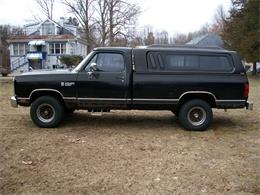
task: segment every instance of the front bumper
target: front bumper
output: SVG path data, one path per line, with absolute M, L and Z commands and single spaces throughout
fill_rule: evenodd
M 251 110 L 253 110 L 253 102 L 251 102 L 247 101 L 246 104 L 246 109 Z
M 10 99 L 11 106 L 17 108 L 18 106 L 17 100 L 15 96 L 12 96 Z

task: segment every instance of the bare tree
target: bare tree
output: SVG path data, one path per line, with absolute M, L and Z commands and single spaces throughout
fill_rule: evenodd
M 223 33 L 224 29 L 224 25 L 227 15 L 226 17 L 226 13 L 222 5 L 220 5 L 217 9 L 215 14 L 213 24 L 211 28 L 212 31 L 220 35 Z
M 100 43 L 102 46 L 107 45 L 113 46 L 114 45 L 122 44 L 122 43 L 126 44 L 128 38 L 134 38 L 133 33 L 133 27 L 137 20 L 137 16 L 140 12 L 140 7 L 136 4 L 132 4 L 128 2 L 130 0 L 96 0 L 97 2 L 95 8 L 97 15 L 95 19 L 95 25 L 100 35 Z
M 157 31 L 156 36 L 155 43 L 158 44 L 169 44 L 169 39 L 168 32 L 164 30 L 160 32 L 158 32 Z
M 93 34 L 92 31 L 94 27 L 93 23 L 94 5 L 95 0 L 63 0 L 63 2 L 68 8 L 70 13 L 73 13 L 74 15 L 77 19 L 84 32 L 85 37 L 87 42 L 87 53 L 89 53 L 93 48 L 94 43 L 94 39 L 92 35 Z
M 148 37 L 145 37 L 144 41 L 145 45 L 151 45 L 155 43 L 155 38 L 153 32 L 149 32 L 147 36 Z
M 127 0 L 106 0 L 107 4 L 108 12 L 108 18 L 109 38 L 109 45 L 113 47 L 115 38 L 122 37 L 122 36 L 126 38 L 128 37 L 128 28 L 132 28 L 130 27 L 136 24 L 137 17 L 140 12 L 140 8 L 137 4 L 133 4 L 129 3 Z
M 98 17 L 96 17 L 96 23 L 97 29 L 100 35 L 100 44 L 101 46 L 105 46 L 105 43 L 107 39 L 109 33 L 108 24 L 108 4 L 107 0 L 98 0 L 97 2 L 97 6 L 95 8 L 98 14 Z
M 7 74 L 8 70 L 10 70 L 10 57 L 8 48 L 9 44 L 8 43 L 8 39 L 9 39 L 13 36 L 21 35 L 25 35 L 22 27 L 18 26 L 2 25 L 0 25 L 0 49 L 2 50 L 2 54 L 0 51 L 0 59 L 2 56 L 2 65 L 0 62 L 0 74 L 4 75 Z
M 43 14 L 48 18 L 52 20 L 53 18 L 54 1 L 55 0 L 35 0 L 38 5 L 40 8 Z
M 126 45 L 128 41 L 128 38 L 134 38 L 134 24 L 136 23 L 137 17 L 140 12 L 140 7 L 136 4 L 129 3 L 130 0 L 62 0 L 64 4 L 68 7 L 70 12 L 73 13 L 79 22 L 84 32 L 88 47 L 88 52 L 95 46 L 103 46 L 110 45 L 110 46 L 123 44 Z
M 140 46 L 144 45 L 143 41 L 144 42 L 142 37 L 138 36 L 134 37 L 133 39 L 129 41 L 129 45 L 127 46 L 132 47 Z
M 184 34 L 177 34 L 174 41 L 176 45 L 183 45 L 189 41 L 188 35 Z M 191 34 L 190 32 L 189 34 Z

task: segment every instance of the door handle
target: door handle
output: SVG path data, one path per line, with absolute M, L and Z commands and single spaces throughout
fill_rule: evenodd
M 124 80 L 125 78 L 125 76 L 121 75 L 120 76 L 116 76 L 116 79 Z
M 119 75 L 121 76 L 116 76 L 116 79 L 121 80 L 122 83 L 126 82 L 125 81 L 125 76 L 123 75 Z

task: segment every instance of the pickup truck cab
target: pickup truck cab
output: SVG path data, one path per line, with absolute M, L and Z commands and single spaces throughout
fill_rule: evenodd
M 238 55 L 236 52 L 215 48 L 173 47 L 157 47 L 151 46 L 144 48 L 119 48 L 111 47 L 94 49 L 75 69 L 71 70 L 41 71 L 35 71 L 23 74 L 15 77 L 14 82 L 15 96 L 11 97 L 11 103 L 14 107 L 21 106 L 31 106 L 30 113 L 33 122 L 40 127 L 55 127 L 60 124 L 65 114 L 76 110 L 83 109 L 93 112 L 107 112 L 113 109 L 123 109 L 128 110 L 132 109 L 149 110 L 170 110 L 178 117 L 180 122 L 186 130 L 204 130 L 208 128 L 213 117 L 212 108 L 232 109 L 239 108 L 245 108 L 252 109 L 253 104 L 248 102 L 249 84 L 244 68 Z

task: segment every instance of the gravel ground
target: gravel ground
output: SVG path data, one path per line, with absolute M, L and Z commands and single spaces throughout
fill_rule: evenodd
M 47 129 L 42 129 L 35 126 L 30 119 L 28 107 L 11 108 L 9 104 L 9 97 L 13 92 L 11 83 L 7 80 L 0 80 L 0 194 L 128 194 L 259 194 L 260 158 L 260 77 L 257 78 L 251 78 L 251 86 L 250 99 L 254 101 L 255 110 L 251 112 L 244 110 L 229 110 L 225 112 L 221 110 L 214 110 L 214 120 L 208 131 L 202 132 L 191 132 L 183 130 L 172 113 L 165 111 L 113 111 L 102 116 L 92 116 L 84 111 L 78 111 L 66 119 L 59 128 Z

